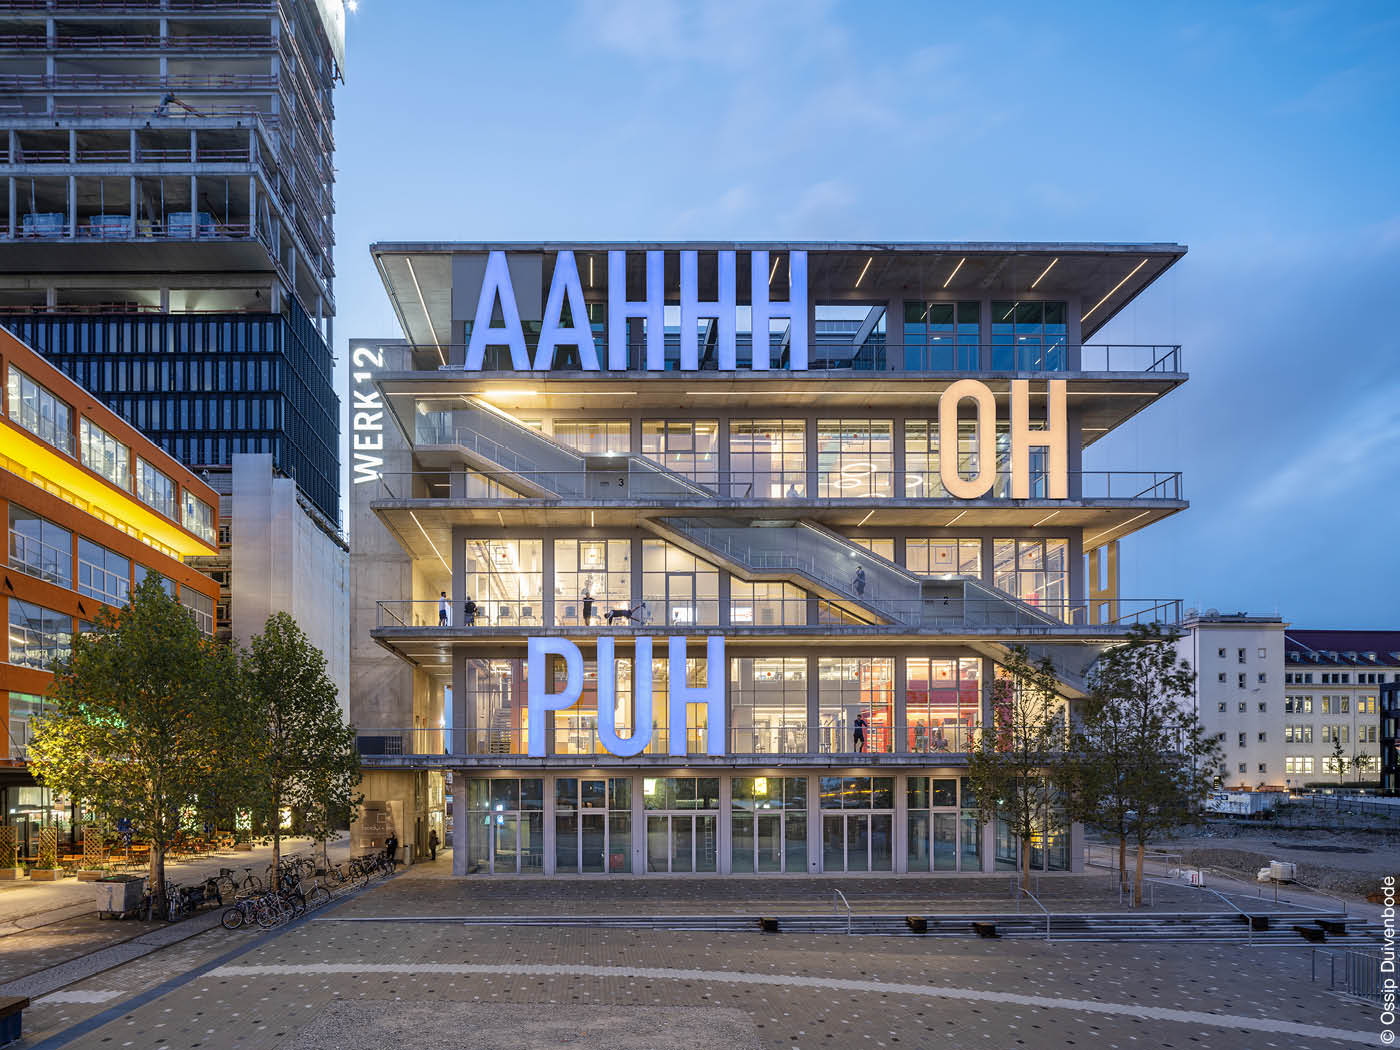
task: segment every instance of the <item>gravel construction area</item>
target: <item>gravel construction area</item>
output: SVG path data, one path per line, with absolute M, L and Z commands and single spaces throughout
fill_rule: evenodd
M 1400 874 L 1400 835 L 1349 830 L 1298 830 L 1264 825 L 1256 829 L 1223 828 L 1218 831 L 1179 838 L 1159 847 L 1167 852 L 1182 854 L 1184 863 L 1225 869 L 1253 879 L 1257 871 L 1275 859 L 1298 864 L 1297 878 L 1302 884 L 1337 893 L 1364 898 L 1379 891 L 1381 876 Z

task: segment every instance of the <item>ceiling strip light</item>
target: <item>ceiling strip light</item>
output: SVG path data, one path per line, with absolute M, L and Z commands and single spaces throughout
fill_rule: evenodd
M 1144 258 L 1140 263 L 1121 280 L 1102 298 L 1082 316 L 1081 323 L 1086 320 L 1130 279 L 1148 262 L 1148 258 Z
M 1034 290 L 1040 282 L 1058 262 L 1060 258 L 1056 257 L 1050 263 L 1041 273 L 1030 286 L 1030 290 Z
M 1033 525 L 1033 528 L 1041 526 L 1059 513 L 1059 511 L 1057 510 L 1052 512 Z
M 968 511 L 964 510 L 947 523 L 944 527 L 950 526 L 954 524 L 964 516 Z
M 960 259 L 952 272 L 942 285 L 945 290 L 957 274 L 966 260 L 966 256 Z
M 429 331 L 440 359 L 441 364 L 445 366 L 447 363 L 430 317 L 428 313 L 428 309 L 410 256 L 404 257 L 421 306 Z
M 865 525 L 875 511 L 873 507 L 858 524 L 856 527 L 859 528 Z
M 1142 517 L 1147 515 L 1151 511 L 1144 511 L 1118 526 L 1112 527 L 1101 532 L 1088 540 L 1084 541 L 1084 548 L 1088 549 L 1093 542 L 1103 536 L 1115 531 L 1115 529 L 1125 529 L 1134 522 Z
M 774 279 L 780 260 L 781 256 L 775 253 L 771 270 L 770 269 L 769 284 L 771 285 Z
M 855 283 L 854 287 L 858 288 L 863 280 L 870 267 L 873 260 L 873 256 L 869 256 L 866 261 Z
M 410 515 L 442 564 L 444 568 L 450 574 L 451 570 L 441 554 L 441 553 L 417 517 L 415 512 L 410 511 Z

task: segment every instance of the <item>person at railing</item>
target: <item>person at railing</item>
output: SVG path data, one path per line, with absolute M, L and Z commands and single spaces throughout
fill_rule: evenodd
M 472 627 L 476 625 L 476 618 L 478 611 L 478 605 L 471 597 L 467 597 L 464 607 L 464 626 Z
M 438 627 L 445 627 L 449 625 L 449 609 L 448 600 L 445 591 L 441 591 L 438 606 Z
M 583 626 L 591 625 L 594 609 L 594 599 L 591 593 L 592 580 L 591 576 L 585 583 L 581 596 L 583 615 Z
M 854 750 L 859 753 L 866 752 L 866 732 L 868 723 L 864 712 L 859 712 L 854 722 L 853 731 Z

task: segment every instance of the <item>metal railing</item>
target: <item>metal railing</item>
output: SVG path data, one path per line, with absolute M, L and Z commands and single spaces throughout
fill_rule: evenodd
M 1066 602 L 1031 607 L 1009 595 L 1004 598 L 969 599 L 957 598 L 880 603 L 880 611 L 893 622 L 883 626 L 987 632 L 1003 629 L 1026 633 L 1047 633 L 1068 628 L 1126 628 L 1135 624 L 1180 624 L 1182 616 L 1181 599 L 1121 598 L 1106 602 Z M 487 600 L 479 602 L 475 624 L 464 624 L 462 608 L 450 603 L 445 624 L 440 622 L 439 599 L 385 599 L 377 601 L 377 627 L 438 629 L 543 628 L 572 625 L 567 617 L 550 619 L 541 600 Z M 825 623 L 777 624 L 723 622 L 721 602 L 711 599 L 667 603 L 660 599 L 647 601 L 649 615 L 615 616 L 610 624 L 606 614 L 621 611 L 600 607 L 592 624 L 577 629 L 605 633 L 611 629 L 625 628 L 655 634 L 679 631 L 703 632 L 716 627 L 768 628 L 777 634 L 829 633 L 830 627 Z
M 852 932 L 853 911 L 850 904 L 845 895 L 839 888 L 833 888 L 833 913 L 840 915 L 840 909 L 837 904 L 844 906 L 847 920 L 846 932 L 849 936 Z
M 813 502 L 888 500 L 947 500 L 961 504 L 968 502 L 948 495 L 937 474 L 914 470 L 904 471 L 903 496 L 893 495 L 899 491 L 899 474 L 884 475 L 880 484 L 864 484 L 858 489 L 836 487 L 832 482 L 844 476 L 837 472 L 818 473 L 813 487 L 804 475 L 785 484 L 768 484 L 745 476 L 707 483 L 695 482 L 639 454 L 617 454 L 615 465 L 599 463 L 591 469 L 543 470 L 525 466 L 518 470 L 474 469 L 380 473 L 381 489 L 388 498 L 450 499 L 583 498 L 598 506 L 643 500 L 693 500 L 701 506 L 722 499 L 792 505 Z M 1066 474 L 1068 499 L 1182 500 L 1182 475 L 1178 471 L 1072 471 Z M 1010 499 L 1012 480 L 1011 471 L 997 471 L 985 499 Z M 1049 500 L 1049 474 L 1034 471 L 1029 474 L 1029 499 Z M 480 442 L 456 440 L 451 441 L 494 461 L 496 457 L 484 451 Z M 832 492 L 830 496 L 813 497 L 812 492 Z M 421 437 L 422 443 L 448 443 Z M 493 451 L 506 455 L 503 445 Z
M 1069 344 L 1052 340 L 1040 341 L 958 343 L 954 340 L 926 343 L 871 342 L 857 347 L 823 332 L 808 348 L 808 372 L 911 372 L 940 374 L 992 372 L 1050 374 L 1099 373 L 1165 375 L 1181 372 L 1180 344 Z M 482 371 L 516 371 L 507 350 L 495 346 L 485 352 Z M 627 346 L 627 368 L 607 371 L 646 371 L 647 351 L 645 342 Z M 410 349 L 436 354 L 440 351 L 455 362 L 465 359 L 465 344 L 411 345 Z M 666 371 L 679 371 L 679 332 L 667 332 L 666 337 Z M 736 341 L 739 369 L 747 369 L 752 343 L 749 333 L 740 333 Z M 772 348 L 773 371 L 789 371 L 786 347 L 775 343 Z M 718 371 L 717 355 L 712 348 L 700 351 L 699 371 Z M 599 363 L 608 362 L 607 340 L 600 336 L 594 342 Z
M 529 753 L 528 729 L 503 726 L 479 728 L 396 728 L 356 727 L 357 750 L 363 759 L 384 759 L 442 756 L 524 756 Z M 598 739 L 596 727 L 591 718 L 586 723 L 552 728 L 546 735 L 546 751 L 552 757 L 607 755 Z M 653 729 L 649 743 L 643 754 L 663 757 L 669 754 L 669 730 L 660 727 Z M 688 727 L 686 731 L 687 753 L 706 754 L 707 730 L 703 727 Z M 629 726 L 618 726 L 617 733 L 624 739 L 629 739 L 634 731 Z
M 1363 951 L 1351 949 L 1329 949 L 1313 948 L 1311 954 L 1311 979 L 1315 983 L 1319 980 L 1318 969 L 1318 955 L 1322 955 L 1328 958 L 1328 978 L 1329 990 L 1367 1001 L 1377 1006 L 1381 1004 L 1383 992 L 1382 959 L 1380 952 Z M 1337 961 L 1340 957 L 1343 961 L 1343 975 L 1340 985 L 1337 978 Z
M 1045 915 L 1046 929 L 1045 938 L 1048 943 L 1051 939 L 1051 913 L 1030 890 L 1016 884 L 1016 895 L 1017 914 L 1020 914 L 1020 900 L 1022 895 L 1028 897 L 1040 910 Z

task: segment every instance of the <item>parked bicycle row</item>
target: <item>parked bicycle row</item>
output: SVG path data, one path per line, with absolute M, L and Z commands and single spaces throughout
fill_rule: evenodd
M 313 864 L 308 875 L 303 865 L 295 861 L 284 862 L 275 883 L 276 889 L 259 887 L 236 896 L 221 917 L 221 923 L 228 931 L 255 925 L 262 929 L 269 929 L 331 902 L 338 893 L 393 873 L 396 865 L 383 852 L 350 859 L 346 864 L 317 868 Z

